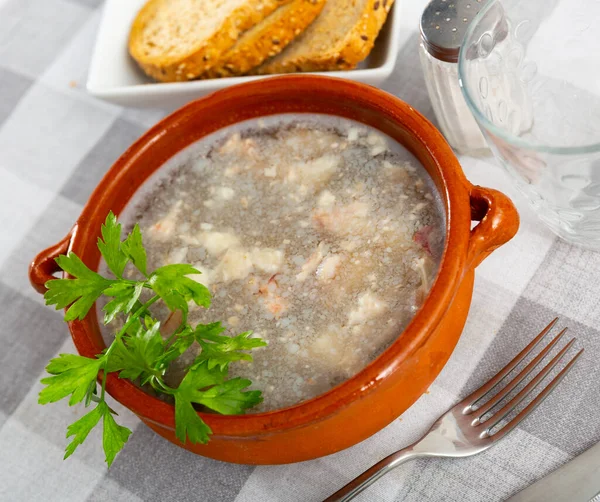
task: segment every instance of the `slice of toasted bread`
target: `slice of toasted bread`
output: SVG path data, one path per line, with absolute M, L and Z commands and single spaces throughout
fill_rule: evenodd
M 212 78 L 242 75 L 261 64 L 265 60 L 278 54 L 316 18 L 323 8 L 326 0 L 292 0 L 291 2 L 281 6 L 262 21 L 241 35 L 236 44 L 230 49 L 207 71 L 202 74 L 199 78 Z
M 279 7 L 291 0 L 149 0 L 136 16 L 131 28 L 129 40 L 129 52 L 146 74 L 159 81 L 183 81 L 193 79 L 210 68 L 222 55 L 236 43 L 240 35 L 257 24 Z
M 282 52 L 264 63 L 254 72 L 260 74 L 286 73 L 300 71 L 323 71 L 352 69 L 368 55 L 392 5 L 393 0 L 327 0 L 322 12 L 314 22 Z

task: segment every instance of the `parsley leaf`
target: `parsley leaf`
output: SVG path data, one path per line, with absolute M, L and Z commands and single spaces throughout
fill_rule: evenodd
M 58 358 L 52 359 L 46 369 L 52 376 L 44 378 L 40 381 L 47 386 L 40 392 L 38 400 L 39 404 L 45 404 L 57 401 L 70 395 L 69 405 L 73 405 L 83 400 L 95 381 L 103 363 L 103 359 L 93 359 L 82 356 L 70 354 L 60 354 Z
M 103 448 L 105 453 L 106 461 L 109 467 L 112 463 L 116 455 L 124 446 L 132 432 L 128 428 L 118 425 L 113 418 L 110 408 L 105 401 L 100 401 L 95 408 L 78 420 L 70 425 L 67 429 L 67 438 L 74 436 L 71 442 L 66 448 L 64 458 L 65 459 L 74 453 L 77 447 L 83 443 L 93 428 L 103 419 Z
M 92 381 L 94 382 L 91 382 L 85 397 L 84 405 L 87 407 L 91 404 L 92 400 L 97 402 L 99 400 L 97 396 L 97 388 L 96 381 Z
M 121 250 L 121 224 L 117 223 L 117 219 L 111 210 L 106 218 L 105 222 L 101 227 L 102 238 L 98 238 L 97 245 L 108 267 L 117 278 L 122 278 L 123 272 L 128 261 L 128 256 Z
M 107 324 L 114 320 L 117 314 L 122 313 L 129 314 L 138 303 L 139 298 L 144 286 L 144 282 L 116 282 L 104 290 L 104 295 L 115 298 L 102 307 L 105 313 L 104 320 L 104 324 Z
M 143 319 L 145 328 L 147 329 L 151 329 L 155 324 L 159 322 L 159 321 L 153 318 L 149 315 L 145 315 Z
M 175 398 L 176 435 L 184 444 L 187 436 L 193 444 L 199 442 L 204 443 L 209 440 L 210 429 L 201 419 L 194 408 L 193 403 L 200 404 L 220 413 L 231 414 L 239 414 L 262 401 L 261 391 L 242 391 L 251 384 L 249 380 L 238 378 L 225 381 L 226 372 L 217 367 L 210 369 L 205 361 L 191 367 L 174 394 Z
M 91 431 L 98 423 L 102 416 L 102 411 L 99 405 L 97 406 L 81 418 L 67 427 L 67 438 L 75 436 L 66 448 L 64 458 L 65 459 L 72 455 L 78 446 L 83 443 Z
M 143 247 L 141 231 L 138 224 L 135 224 L 133 230 L 121 244 L 121 249 L 129 258 L 137 269 L 145 276 L 147 276 L 147 258 L 145 248 Z
M 193 335 L 196 340 L 203 349 L 193 364 L 196 365 L 206 361 L 210 370 L 218 365 L 222 371 L 232 362 L 243 360 L 252 361 L 252 356 L 245 352 L 241 352 L 268 345 L 265 341 L 259 338 L 250 338 L 252 331 L 245 332 L 233 337 L 219 335 L 224 329 L 219 322 L 205 325 L 199 324 L 194 330 Z
M 198 324 L 194 329 L 193 334 L 196 339 L 200 341 L 203 340 L 208 340 L 219 343 L 222 343 L 229 339 L 229 337 L 220 335 L 227 329 L 223 327 L 221 322 L 213 322 L 215 323 L 203 324 Z
M 194 402 L 205 406 L 222 414 L 232 415 L 233 414 L 241 414 L 247 409 L 261 402 L 262 402 L 261 391 L 242 391 L 252 384 L 250 380 L 239 378 L 233 378 L 211 388 L 207 390 L 196 392 L 194 396 Z
M 249 350 L 260 347 L 267 346 L 267 342 L 260 338 L 250 338 L 253 333 L 252 331 L 247 331 L 233 337 L 228 337 L 227 341 L 220 344 L 221 350 L 225 351 L 242 350 Z
M 176 436 L 185 444 L 187 436 L 192 443 L 205 443 L 209 440 L 210 429 L 199 416 L 193 406 L 197 393 L 197 389 L 203 389 L 223 382 L 225 377 L 224 372 L 217 369 L 209 370 L 205 364 L 189 370 L 174 393 L 175 401 L 175 410 Z
M 48 281 L 45 285 L 47 290 L 44 296 L 47 305 L 56 305 L 56 311 L 70 305 L 65 316 L 65 321 L 84 318 L 96 300 L 114 281 L 104 278 L 90 269 L 72 252 L 67 255 L 57 256 L 56 261 L 60 268 L 75 278 L 73 279 L 56 279 Z
M 94 360 L 80 355 L 62 353 L 56 358 L 51 359 L 46 368 L 47 372 L 52 375 L 57 375 L 69 370 L 88 365 L 90 362 L 94 362 Z
M 191 401 L 182 397 L 182 395 L 175 394 L 175 413 L 176 435 L 179 440 L 185 444 L 187 438 L 193 443 L 207 443 L 210 438 L 212 431 L 208 425 L 202 420 L 193 406 Z
M 119 340 L 114 342 L 116 346 L 110 354 L 108 360 L 107 372 L 120 371 L 119 377 L 134 380 L 142 377 L 142 384 L 146 383 L 149 378 L 153 375 L 157 359 L 160 357 L 164 350 L 164 342 L 159 330 L 160 325 L 158 322 L 153 324 L 149 330 L 145 330 L 140 324 L 138 331 L 134 336 L 125 336 Z
M 98 408 L 101 408 L 103 417 L 103 447 L 105 454 L 105 460 L 109 468 L 116 456 L 116 455 L 124 446 L 132 432 L 131 430 L 123 426 L 118 425 L 115 420 L 109 407 L 105 402 L 98 403 Z
M 207 308 L 210 306 L 210 292 L 205 286 L 187 277 L 188 275 L 201 273 L 191 265 L 179 264 L 173 264 L 160 267 L 152 273 L 147 283 L 162 299 L 167 306 L 172 310 L 181 310 L 187 314 L 188 308 L 187 302 L 192 300 L 198 305 Z
M 193 398 L 195 392 L 199 389 L 203 389 L 225 382 L 226 372 L 218 368 L 210 369 L 208 368 L 207 364 L 203 363 L 194 366 L 188 371 L 178 387 L 177 392 L 181 394 L 184 394 L 191 399 Z

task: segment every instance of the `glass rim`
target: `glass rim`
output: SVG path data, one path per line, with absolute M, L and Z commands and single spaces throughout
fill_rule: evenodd
M 463 96 L 471 112 L 482 127 L 506 142 L 520 148 L 545 153 L 565 155 L 575 155 L 600 152 L 600 141 L 593 143 L 577 146 L 551 146 L 541 143 L 536 143 L 525 140 L 506 131 L 500 128 L 488 119 L 475 103 L 471 96 L 469 87 L 466 83 L 465 73 L 466 47 L 466 41 L 472 37 L 476 27 L 488 11 L 495 5 L 501 3 L 501 0 L 489 0 L 473 19 L 467 29 L 460 48 L 458 60 L 458 74 L 459 84 Z

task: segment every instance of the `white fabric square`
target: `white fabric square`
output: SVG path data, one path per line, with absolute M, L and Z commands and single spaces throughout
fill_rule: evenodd
M 89 467 L 75 456 L 62 463 L 63 452 L 61 448 L 49 442 L 28 429 L 15 418 L 11 416 L 0 431 L 0 479 L 0 500 L 14 500 L 31 501 L 44 500 L 44 502 L 83 502 L 94 489 L 94 486 L 103 478 L 103 472 Z
M 552 232 L 546 228 L 537 217 L 522 194 L 513 186 L 508 174 L 499 167 L 492 164 L 493 158 L 486 162 L 468 157 L 461 157 L 461 163 L 469 181 L 474 184 L 499 190 L 508 196 L 514 203 L 521 217 L 521 224 L 517 235 L 510 241 L 492 253 L 477 269 L 477 273 L 482 277 L 511 291 L 519 296 L 525 289 L 556 238 Z
M 69 177 L 79 162 L 97 142 L 111 125 L 118 114 L 84 100 L 75 92 L 65 94 L 36 83 L 21 100 L 11 115 L 0 129 L 0 149 L 2 166 L 31 185 L 57 191 Z
M 124 108 L 122 115 L 123 118 L 140 125 L 148 129 L 155 125 L 159 121 L 169 113 L 163 109 L 141 108 Z
M 52 192 L 43 188 L 32 185 L 5 169 L 4 164 L 5 160 L 0 154 L 0 266 L 2 268 L 6 260 L 22 238 L 27 234 L 35 222 L 44 211 L 54 196 Z M 24 276 L 26 272 L 22 270 L 21 272 Z
M 53 194 L 21 181 L 15 175 L 7 174 L 17 184 L 25 185 L 27 192 L 27 197 L 18 198 L 17 203 L 31 208 L 36 202 L 42 206 L 36 217 L 32 216 L 22 230 L 23 234 L 13 233 L 10 239 L 13 247 L 9 245 L 0 248 L 0 255 L 5 252 L 7 257 L 0 261 L 0 269 L 1 281 L 23 295 L 39 303 L 44 304 L 44 297 L 34 289 L 29 282 L 27 270 L 31 262 L 39 252 L 59 242 L 70 230 L 81 213 L 82 206 L 60 195 L 56 195 L 47 205 L 43 204 L 46 199 L 53 197 Z M 0 221 L 7 214 L 12 222 L 15 217 L 10 211 L 11 196 L 0 201 Z M 42 196 L 32 197 L 36 192 L 40 192 Z M 10 195 L 16 198 L 12 187 Z M 24 212 L 19 212 L 15 216 L 23 216 Z M 4 184 L 0 188 L 0 194 L 2 194 Z M 0 171 L 0 180 L 3 178 Z
M 598 329 L 600 325 L 600 253 L 572 246 L 562 241 L 558 241 L 548 255 L 541 268 L 537 270 L 536 279 L 524 293 L 524 296 L 576 321 L 580 322 L 594 329 Z
M 85 94 L 85 84 L 95 41 L 96 34 L 100 19 L 101 12 L 97 10 L 92 12 L 78 28 L 74 35 L 56 56 L 52 63 L 41 76 L 39 81 L 49 86 L 62 91 L 72 88 L 80 89 Z M 89 99 L 96 101 L 100 104 L 104 102 L 90 97 Z
M 71 37 L 88 15 L 89 9 L 79 4 L 65 0 L 9 0 L 0 5 L 0 65 L 34 78 L 41 74 L 54 59 L 62 47 Z
M 132 493 L 124 487 L 119 484 L 108 477 L 104 477 L 96 486 L 85 502 L 143 502 L 143 499 Z

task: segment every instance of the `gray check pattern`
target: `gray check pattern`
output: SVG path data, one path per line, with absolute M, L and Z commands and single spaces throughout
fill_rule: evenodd
M 158 110 L 133 110 L 105 103 L 88 96 L 83 88 L 102 7 L 102 0 L 0 0 L 0 306 L 0 501 L 179 501 L 268 502 L 319 501 L 382 457 L 417 439 L 441 413 L 501 367 L 554 316 L 561 316 L 560 325 L 569 325 L 587 351 L 559 389 L 522 426 L 491 450 L 469 459 L 415 461 L 398 468 L 362 495 L 362 501 L 500 501 L 553 470 L 600 439 L 600 254 L 568 246 L 544 228 L 492 159 L 460 158 L 471 182 L 500 189 L 513 198 L 522 214 L 522 225 L 517 237 L 490 257 L 478 270 L 472 304 L 465 331 L 449 363 L 428 391 L 412 408 L 382 431 L 354 447 L 322 459 L 284 466 L 248 466 L 227 464 L 196 456 L 171 444 L 151 432 L 128 411 L 115 404 L 123 422 L 135 432 L 109 472 L 104 466 L 100 437 L 95 432 L 70 460 L 62 462 L 66 428 L 82 411 L 62 403 L 41 407 L 36 402 L 46 361 L 61 351 L 74 351 L 61 314 L 43 306 L 42 298 L 27 283 L 27 265 L 36 253 L 65 236 L 98 180 L 125 148 L 166 112 Z M 417 21 L 425 0 L 399 0 L 403 11 L 403 43 L 394 75 L 383 87 L 433 119 L 418 59 Z

